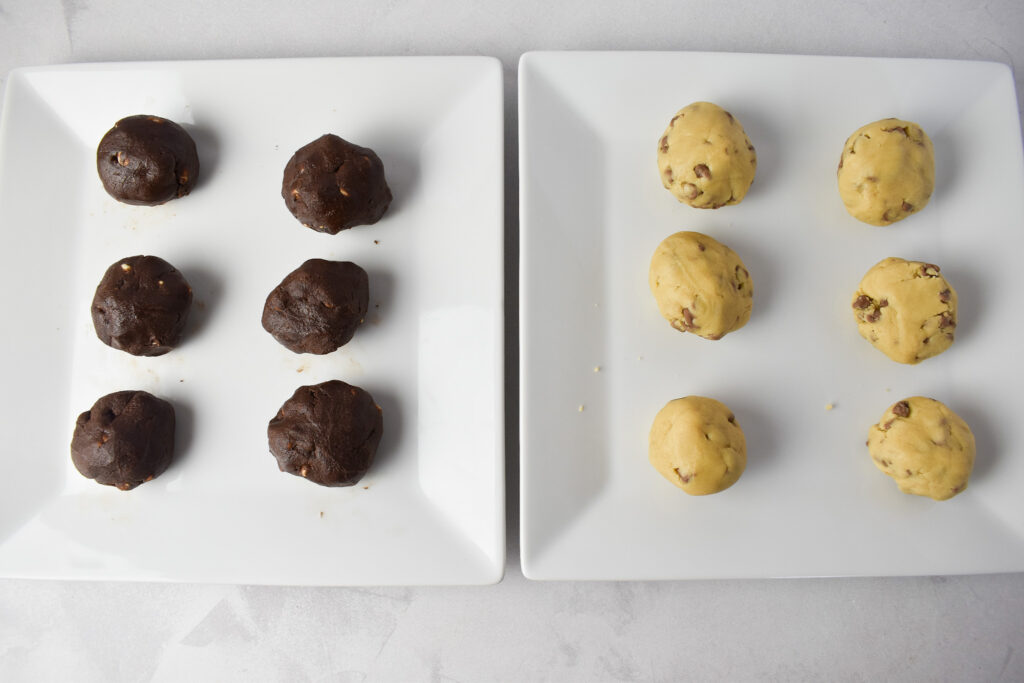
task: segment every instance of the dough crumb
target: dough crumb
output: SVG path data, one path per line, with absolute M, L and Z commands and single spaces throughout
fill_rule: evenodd
M 578 412 L 582 413 L 585 409 L 585 406 L 582 404 L 581 403 L 578 407 Z
M 827 411 L 831 411 L 835 408 L 835 404 L 831 402 L 830 402 L 825 405 L 825 410 Z
M 601 371 L 601 366 L 598 365 L 593 367 L 593 372 L 597 373 Z

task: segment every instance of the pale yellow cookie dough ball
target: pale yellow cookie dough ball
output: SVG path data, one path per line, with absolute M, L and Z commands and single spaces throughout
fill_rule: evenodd
M 913 364 L 942 353 L 952 345 L 957 322 L 957 293 L 942 275 L 937 265 L 889 257 L 872 267 L 862 279 L 852 301 L 853 312 L 861 335 L 890 358 L 900 363 Z
M 874 225 L 889 225 L 921 210 L 928 203 L 934 188 L 934 152 L 932 142 L 920 126 L 914 123 L 893 118 L 888 118 L 868 124 L 854 132 L 845 143 L 838 168 L 838 185 L 841 198 L 851 216 L 861 221 Z
M 974 436 L 965 421 L 938 400 L 922 397 L 911 397 L 895 403 L 869 431 L 868 442 L 870 456 L 877 467 L 893 479 L 904 493 L 929 497 L 939 501 L 948 499 L 965 490 L 975 461 L 976 449 Z
M 673 234 L 659 244 L 652 258 L 649 271 L 649 285 L 661 314 L 673 327 L 682 332 L 690 332 L 706 339 L 717 340 L 748 323 L 752 310 L 753 284 L 748 271 L 739 257 L 732 249 L 701 233 L 684 231 Z
M 695 102 L 683 108 L 674 115 L 659 142 L 657 158 L 659 171 L 663 184 L 678 200 L 696 208 L 716 209 L 725 205 L 738 203 L 744 198 L 755 176 L 757 162 L 755 150 L 739 121 L 731 114 L 715 104 L 707 102 Z
M 651 428 L 649 438 L 649 460 L 653 467 L 664 477 L 690 495 L 705 495 L 720 492 L 733 485 L 743 473 L 746 463 L 746 444 L 744 435 L 732 412 L 722 403 L 714 399 L 696 396 L 689 396 L 670 401 L 657 414 Z

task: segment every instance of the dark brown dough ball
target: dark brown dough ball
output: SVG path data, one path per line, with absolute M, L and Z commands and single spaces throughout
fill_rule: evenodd
M 299 387 L 268 424 L 269 445 L 281 471 L 303 477 L 323 486 L 350 486 L 358 483 L 372 464 L 383 430 L 382 413 L 370 394 L 361 388 L 334 379 L 321 384 Z
M 91 309 L 94 326 L 98 337 L 109 346 L 139 356 L 158 356 L 166 353 L 179 344 L 185 328 L 192 299 L 192 289 L 179 271 L 160 257 L 139 255 L 120 260 L 108 268 L 96 290 Z
M 199 163 L 195 143 L 186 131 L 177 123 L 160 117 L 148 115 L 135 115 L 120 120 L 102 137 L 97 150 L 97 170 L 106 191 L 117 200 L 128 204 L 153 206 L 190 193 L 198 177 Z
M 262 326 L 280 343 L 295 353 L 328 354 L 350 341 L 366 313 L 368 305 L 368 275 L 355 263 L 310 259 L 288 275 L 267 297 L 262 318 Z
M 287 164 L 283 176 L 282 195 L 290 211 L 303 225 L 317 231 L 331 234 L 360 225 L 376 223 L 386 211 L 392 198 L 384 173 L 382 162 L 373 150 L 355 145 L 333 134 L 327 134 L 297 150 Z
M 174 448 L 175 414 L 171 404 L 144 391 L 129 390 L 109 394 L 99 399 L 90 410 L 81 414 L 77 419 L 71 446 L 72 461 L 81 474 L 102 484 L 114 486 L 122 490 L 129 490 L 158 476 L 165 471 L 171 462 Z

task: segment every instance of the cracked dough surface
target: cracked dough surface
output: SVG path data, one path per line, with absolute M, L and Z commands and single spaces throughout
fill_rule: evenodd
M 678 111 L 673 117 L 659 141 L 657 158 L 659 171 L 663 184 L 678 200 L 696 208 L 716 209 L 725 205 L 738 203 L 744 198 L 755 176 L 757 162 L 755 150 L 739 121 L 731 114 L 715 104 L 707 102 L 695 102 Z
M 690 495 L 705 495 L 720 492 L 734 484 L 743 473 L 746 463 L 746 444 L 743 432 L 729 408 L 715 399 L 696 396 L 690 396 L 670 401 L 658 412 L 651 427 L 649 439 L 649 461 L 661 475 Z
M 895 481 L 902 492 L 941 500 L 948 499 L 965 490 L 975 459 L 976 449 L 974 436 L 965 421 L 942 403 L 934 399 L 917 396 L 898 401 L 889 408 L 878 423 L 870 428 L 868 440 L 869 453 L 876 466 Z
M 753 284 L 748 271 L 739 257 L 732 249 L 701 233 L 685 231 L 673 234 L 662 241 L 655 250 L 649 269 L 649 285 L 661 314 L 673 327 L 682 332 L 689 332 L 714 341 L 744 326 L 749 320 L 752 309 Z
M 839 192 L 847 211 L 856 219 L 874 225 L 888 225 L 903 219 L 920 210 L 928 203 L 934 188 L 934 152 L 932 142 L 920 126 L 915 123 L 893 118 L 888 118 L 865 125 L 853 133 L 845 142 L 837 173 Z
M 952 345 L 957 322 L 957 293 L 934 264 L 888 257 L 872 267 L 862 279 L 853 298 L 852 306 L 860 334 L 890 358 L 901 363 L 914 364 L 943 352 Z

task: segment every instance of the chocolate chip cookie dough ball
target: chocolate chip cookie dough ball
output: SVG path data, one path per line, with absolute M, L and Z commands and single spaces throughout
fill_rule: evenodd
M 731 114 L 715 104 L 707 102 L 695 102 L 680 110 L 673 116 L 658 145 L 658 168 L 663 184 L 678 200 L 696 208 L 716 209 L 724 205 L 737 204 L 744 198 L 755 176 L 757 161 L 755 150 L 739 121 Z
M 661 314 L 675 328 L 681 332 L 690 332 L 706 339 L 717 340 L 747 324 L 752 311 L 753 283 L 744 264 L 733 250 L 708 236 L 697 232 L 678 232 L 668 237 L 659 244 L 652 258 L 649 271 L 649 285 Z
M 838 167 L 838 184 L 840 196 L 850 215 L 859 220 L 874 225 L 889 225 L 921 210 L 928 203 L 934 188 L 934 152 L 932 142 L 920 126 L 914 123 L 893 118 L 888 118 L 868 124 L 854 132 L 845 143 Z
M 150 115 L 135 115 L 120 120 L 102 137 L 97 150 L 97 171 L 106 191 L 120 202 L 136 205 L 158 205 L 190 193 L 198 177 L 199 161 L 194 141 L 182 127 L 173 121 Z
M 386 181 L 382 162 L 373 150 L 355 145 L 333 134 L 326 134 L 296 151 L 285 167 L 282 188 L 282 195 L 290 211 L 303 225 L 316 231 L 332 234 L 360 225 L 376 223 L 383 215 L 390 204 L 392 196 Z
M 889 256 L 870 269 L 861 281 L 853 298 L 852 306 L 859 333 L 890 358 L 900 363 L 913 364 L 942 353 L 952 345 L 957 322 L 957 293 L 941 274 L 939 266 Z
M 720 492 L 732 486 L 744 472 L 746 463 L 746 444 L 744 435 L 732 412 L 722 403 L 714 399 L 696 396 L 689 396 L 671 401 L 662 408 L 655 418 L 649 434 L 649 459 L 652 465 L 661 475 L 690 495 L 705 495 Z
M 281 344 L 295 353 L 327 354 L 349 342 L 365 316 L 368 305 L 368 275 L 362 268 L 352 262 L 337 262 L 311 258 L 288 275 L 270 294 L 266 301 L 262 318 L 263 327 Z
M 171 404 L 144 391 L 121 391 L 101 397 L 89 410 L 78 416 L 71 445 L 72 462 L 81 474 L 102 484 L 129 490 L 162 474 L 171 463 L 174 447 L 175 413 Z
M 316 385 L 299 387 L 268 425 L 269 445 L 281 471 L 303 477 L 323 486 L 350 486 L 358 483 L 372 465 L 383 430 L 382 412 L 369 393 L 361 388 L 336 380 Z
M 941 402 L 933 399 L 918 396 L 905 399 L 894 404 L 886 411 L 879 423 L 870 427 L 868 439 L 869 453 L 876 466 L 895 481 L 900 490 L 906 493 L 945 501 L 966 489 L 976 456 L 975 438 L 966 422 Z
M 98 338 L 111 347 L 139 356 L 157 356 L 167 353 L 180 343 L 187 321 L 193 295 L 192 290 L 182 274 L 169 263 L 158 257 L 140 255 L 119 260 L 108 268 L 96 290 L 91 307 L 92 318 Z

